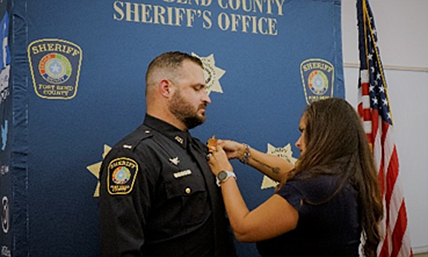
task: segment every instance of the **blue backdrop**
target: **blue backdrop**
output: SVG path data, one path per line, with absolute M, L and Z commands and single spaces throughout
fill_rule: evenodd
M 254 148 L 291 159 L 298 158 L 298 150 L 293 146 L 299 135 L 298 124 L 303 109 L 307 103 L 321 98 L 335 96 L 344 97 L 341 39 L 340 0 L 176 0 L 88 1 L 8 0 L 0 3 L 2 48 L 1 55 L 1 112 L 0 195 L 2 202 L 0 245 L 3 256 L 99 256 L 97 193 L 99 165 L 109 148 L 141 123 L 145 112 L 144 77 L 147 64 L 162 52 L 176 50 L 192 53 L 202 58 L 212 103 L 207 110 L 207 122 L 191 132 L 204 142 L 213 135 L 248 143 Z M 263 176 L 238 162 L 233 162 L 241 189 L 249 208 L 254 208 L 273 193 L 272 187 L 262 188 Z M 239 256 L 257 256 L 254 244 L 237 244 Z

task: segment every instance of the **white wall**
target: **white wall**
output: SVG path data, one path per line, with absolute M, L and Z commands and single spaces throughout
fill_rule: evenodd
M 378 43 L 382 60 L 384 66 L 395 129 L 394 134 L 399 157 L 401 182 L 404 192 L 408 215 L 408 227 L 414 253 L 428 252 L 428 132 L 428 0 L 369 0 L 370 5 L 373 13 L 378 34 Z M 358 68 L 352 66 L 358 63 L 358 37 L 356 11 L 356 0 L 342 0 L 342 27 L 344 74 L 345 79 L 346 97 L 350 103 L 356 106 L 357 99 Z M 403 70 L 397 70 L 390 66 L 402 66 Z M 421 68 L 422 71 L 415 71 L 412 67 Z

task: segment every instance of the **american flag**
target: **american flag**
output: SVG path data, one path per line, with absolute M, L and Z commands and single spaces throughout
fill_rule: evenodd
M 413 256 L 407 225 L 407 213 L 403 193 L 401 188 L 398 158 L 396 148 L 393 137 L 393 126 L 391 114 L 390 103 L 388 98 L 386 82 L 380 57 L 379 49 L 377 45 L 377 32 L 375 27 L 374 20 L 369 4 L 367 0 L 357 0 L 357 8 L 359 39 L 360 62 L 359 95 L 358 112 L 363 121 L 365 130 L 370 143 L 378 172 L 378 176 L 382 192 L 384 208 L 384 218 L 381 225 L 381 230 L 383 239 L 378 249 L 378 256 L 383 257 L 395 256 L 406 257 Z

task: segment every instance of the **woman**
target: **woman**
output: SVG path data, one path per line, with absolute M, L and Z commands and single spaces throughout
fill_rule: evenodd
M 362 252 L 369 257 L 374 256 L 381 237 L 377 223 L 382 219 L 383 211 L 380 191 L 373 159 L 360 119 L 353 108 L 344 99 L 330 98 L 314 102 L 306 108 L 299 125 L 301 136 L 296 143 L 301 155 L 295 167 L 281 158 L 260 152 L 246 145 L 226 140 L 219 140 L 216 147 L 211 147 L 212 152 L 209 161 L 212 171 L 219 181 L 227 213 L 233 230 L 237 239 L 242 242 L 258 242 L 257 246 L 261 256 L 338 256 L 342 257 L 359 256 L 360 239 L 362 238 Z M 228 179 L 234 175 L 232 166 L 228 159 L 237 158 L 262 172 L 280 183 L 276 193 L 254 210 L 249 211 L 240 193 L 235 179 Z

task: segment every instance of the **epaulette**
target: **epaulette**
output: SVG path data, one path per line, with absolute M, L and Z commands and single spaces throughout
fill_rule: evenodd
M 128 149 L 132 151 L 143 141 L 149 138 L 153 137 L 152 131 L 150 128 L 146 127 L 140 127 L 139 129 L 143 131 L 143 133 L 134 134 L 139 136 L 137 137 L 139 138 L 132 137 L 128 138 L 128 139 L 123 141 L 122 144 L 122 148 L 124 149 Z

